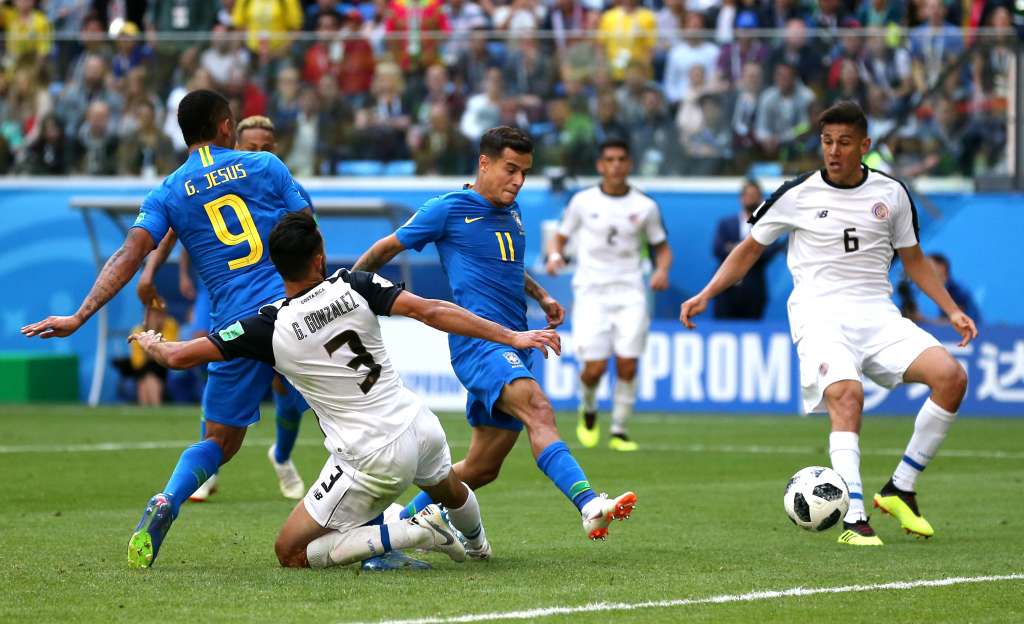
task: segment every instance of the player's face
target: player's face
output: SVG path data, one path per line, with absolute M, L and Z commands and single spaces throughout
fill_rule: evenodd
M 628 154 L 625 149 L 614 147 L 604 149 L 597 163 L 597 170 L 605 182 L 617 185 L 622 184 L 631 171 L 632 162 Z
M 867 154 L 870 147 L 870 139 L 859 131 L 855 126 L 848 124 L 828 124 L 823 127 L 821 134 L 821 142 L 825 166 L 831 180 L 846 182 L 857 176 L 863 156 Z
M 238 142 L 234 149 L 243 151 L 256 152 L 274 152 L 276 148 L 276 143 L 274 134 L 268 130 L 260 128 L 249 128 L 238 134 L 237 138 Z
M 532 166 L 533 160 L 532 154 L 522 154 L 506 147 L 498 158 L 492 159 L 486 156 L 481 156 L 481 177 L 489 193 L 494 193 L 492 198 L 502 205 L 508 205 L 514 202 Z

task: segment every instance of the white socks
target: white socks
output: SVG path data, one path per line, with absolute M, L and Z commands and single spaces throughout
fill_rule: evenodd
M 597 412 L 597 386 L 587 386 L 581 382 L 581 406 L 584 412 L 588 413 Z
M 867 519 L 864 506 L 863 489 L 860 472 L 859 434 L 852 432 L 831 432 L 829 439 L 830 453 L 832 468 L 843 477 L 848 487 L 850 500 L 849 509 L 844 519 L 845 522 L 851 523 Z
M 480 549 L 485 542 L 485 535 L 478 502 L 473 490 L 463 483 L 468 491 L 468 498 L 461 508 L 448 508 L 448 516 L 452 524 L 466 539 L 471 549 Z
M 897 466 L 892 478 L 894 484 L 899 490 L 914 491 L 918 475 L 923 471 L 935 454 L 945 437 L 950 426 L 957 415 L 947 411 L 928 398 L 922 406 L 915 421 L 914 432 L 906 448 L 905 454 Z
M 636 399 L 636 383 L 635 379 L 631 381 L 625 381 L 620 378 L 616 380 L 613 397 L 612 421 L 610 431 L 613 435 L 626 433 L 626 422 L 632 414 L 633 409 Z
M 314 569 L 332 566 L 345 565 L 383 554 L 388 551 L 422 546 L 429 543 L 431 538 L 430 531 L 418 526 L 408 519 L 388 524 L 365 526 L 343 531 L 333 531 L 314 540 L 307 545 L 306 553 L 309 566 Z

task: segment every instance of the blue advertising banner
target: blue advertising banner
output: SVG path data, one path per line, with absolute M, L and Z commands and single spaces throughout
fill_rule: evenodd
M 671 321 L 654 321 L 639 369 L 637 411 L 665 412 L 800 413 L 799 365 L 786 323 L 729 323 L 698 319 L 698 328 L 692 332 Z M 1008 326 L 983 327 L 978 340 L 961 349 L 958 336 L 949 326 L 927 326 L 969 373 L 969 389 L 960 412 L 969 415 L 1024 416 L 1024 327 Z M 573 352 L 570 326 L 563 329 L 563 357 L 546 359 L 535 373 L 557 410 L 573 410 L 577 408 L 578 368 Z M 915 414 L 929 391 L 921 384 L 902 385 L 889 391 L 870 382 L 865 385 L 865 411 L 889 414 Z M 598 392 L 602 410 L 610 409 L 611 375 L 606 375 Z

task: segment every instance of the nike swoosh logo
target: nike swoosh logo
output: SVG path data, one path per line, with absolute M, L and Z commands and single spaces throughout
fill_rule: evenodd
M 431 521 L 427 520 L 427 524 L 438 533 L 445 537 L 446 541 L 443 546 L 451 545 L 454 541 L 454 537 L 450 533 Z
M 485 218 L 486 217 L 481 217 L 473 218 L 465 217 L 464 220 L 466 224 L 470 224 L 477 221 Z

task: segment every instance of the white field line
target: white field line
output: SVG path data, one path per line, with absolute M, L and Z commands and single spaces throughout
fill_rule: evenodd
M 811 588 L 799 587 L 781 590 L 756 591 L 743 594 L 721 595 L 704 598 L 690 598 L 627 603 L 593 603 L 585 605 L 550 607 L 516 611 L 469 614 L 456 616 L 395 620 L 381 620 L 376 624 L 451 624 L 506 620 L 530 620 L 559 615 L 616 611 L 632 611 L 642 609 L 656 609 L 719 604 L 762 601 L 782 598 L 811 596 L 825 594 L 834 594 L 897 590 L 906 590 L 923 587 L 941 587 L 966 584 L 1024 580 L 1024 573 L 968 577 L 952 577 L 941 579 L 891 582 L 887 583 Z
M 161 441 L 84 443 L 78 444 L 50 444 L 0 445 L 0 455 L 36 453 L 75 453 L 131 451 L 163 449 L 184 449 L 197 440 L 165 440 Z M 653 452 L 745 454 L 788 455 L 819 455 L 825 452 L 823 447 L 801 446 L 687 444 L 643 444 L 643 450 Z M 1024 460 L 1024 451 L 952 449 L 939 450 L 938 456 L 946 458 Z M 888 448 L 876 449 L 868 448 L 861 451 L 861 455 L 901 456 L 904 449 Z M 253 437 L 246 440 L 249 445 L 270 445 L 274 440 Z M 314 440 L 298 440 L 297 445 L 323 447 L 322 442 Z M 468 442 L 449 442 L 453 448 L 467 448 Z M 569 444 L 572 449 L 580 449 L 579 445 Z

